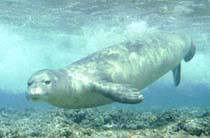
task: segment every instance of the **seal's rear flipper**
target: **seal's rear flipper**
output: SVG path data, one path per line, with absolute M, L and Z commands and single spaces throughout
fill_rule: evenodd
M 175 67 L 172 71 L 173 73 L 173 77 L 175 86 L 178 86 L 180 82 L 181 78 L 181 63 L 177 65 L 176 68 Z
M 133 88 L 128 85 L 113 83 L 106 82 L 102 81 L 104 82 L 98 82 L 94 83 L 94 91 L 95 91 L 114 101 L 122 103 L 133 104 L 139 103 L 143 101 L 144 98 L 143 97 L 137 89 Z
M 184 57 L 184 61 L 187 62 L 191 60 L 194 56 L 196 51 L 196 48 L 192 40 L 191 41 L 191 47 L 186 56 Z

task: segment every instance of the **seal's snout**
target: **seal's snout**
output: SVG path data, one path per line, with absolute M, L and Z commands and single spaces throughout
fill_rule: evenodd
M 42 93 L 42 89 L 39 87 L 29 87 L 28 90 L 30 95 L 41 95 Z
M 46 92 L 42 91 L 44 90 L 39 87 L 28 87 L 28 91 L 26 97 L 28 100 L 37 101 L 42 101 L 46 94 Z
M 26 96 L 27 100 L 29 100 L 36 101 L 40 99 L 40 96 L 39 95 L 35 95 L 27 94 Z
M 29 100 L 35 101 L 40 99 L 41 95 L 30 90 L 29 90 L 27 94 L 26 93 L 26 98 Z

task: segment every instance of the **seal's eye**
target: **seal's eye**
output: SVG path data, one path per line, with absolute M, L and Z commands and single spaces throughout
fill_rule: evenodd
M 32 82 L 28 82 L 28 86 L 31 86 L 32 84 Z
M 45 81 L 45 84 L 50 84 L 51 82 L 52 81 L 49 80 Z

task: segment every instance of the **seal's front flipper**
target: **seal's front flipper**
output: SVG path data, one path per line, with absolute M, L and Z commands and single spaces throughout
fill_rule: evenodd
M 104 82 L 97 82 L 95 83 L 94 84 L 94 90 L 97 92 L 114 101 L 122 103 L 134 104 L 142 102 L 144 98 L 143 97 L 137 89 L 133 88 L 128 85 L 114 83 Z
M 178 86 L 180 82 L 181 76 L 181 63 L 177 65 L 176 68 L 175 67 L 172 71 L 173 73 L 173 77 L 175 86 Z

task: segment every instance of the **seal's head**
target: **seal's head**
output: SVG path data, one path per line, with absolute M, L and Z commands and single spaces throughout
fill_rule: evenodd
M 29 99 L 36 102 L 37 101 L 49 102 L 54 96 L 54 98 L 58 96 L 58 91 L 62 91 L 62 88 L 64 88 L 64 81 L 65 81 L 62 76 L 63 76 L 63 74 L 62 72 L 57 70 L 58 71 L 46 69 L 45 70 L 41 70 L 33 74 L 28 81 L 28 86 L 27 99 Z
M 51 90 L 53 86 L 53 82 L 54 84 L 57 79 L 58 79 L 54 72 L 50 70 L 40 70 L 32 75 L 28 81 L 28 89 L 27 98 L 32 100 L 33 101 L 48 101 L 49 94 L 51 93 Z

